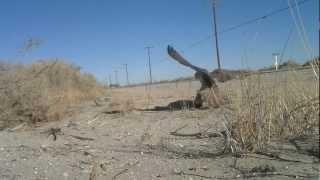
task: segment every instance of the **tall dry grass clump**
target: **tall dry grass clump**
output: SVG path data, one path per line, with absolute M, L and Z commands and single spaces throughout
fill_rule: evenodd
M 232 104 L 234 107 L 233 119 L 229 125 L 232 136 L 240 149 L 247 151 L 251 151 L 260 150 L 266 147 L 269 142 L 274 139 L 288 138 L 294 136 L 318 133 L 317 130 L 319 126 L 319 82 L 313 76 L 311 70 L 300 72 L 296 72 L 292 71 L 269 74 L 258 74 L 250 76 L 240 80 L 240 87 L 232 99 Z
M 57 120 L 62 117 L 67 106 L 94 98 L 104 93 L 104 89 L 91 74 L 83 73 L 81 72 L 79 67 L 71 64 L 68 64 L 61 60 L 43 60 L 32 64 L 20 65 L 14 65 L 3 63 L 0 64 L 0 127 L 1 129 L 19 124 L 25 122 L 29 124 L 44 121 Z

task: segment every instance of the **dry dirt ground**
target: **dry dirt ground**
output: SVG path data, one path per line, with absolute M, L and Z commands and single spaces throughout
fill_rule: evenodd
M 181 127 L 180 132 L 187 133 L 204 132 L 218 132 L 224 129 L 223 123 L 228 116 L 228 110 L 223 108 L 216 109 L 190 110 L 185 109 L 176 111 L 165 110 L 161 111 L 142 111 L 142 109 L 151 109 L 155 106 L 162 106 L 174 101 L 184 99 L 191 99 L 199 87 L 198 82 L 191 82 L 171 83 L 155 85 L 150 88 L 144 87 L 137 87 L 114 89 L 109 92 L 109 96 L 98 101 L 85 103 L 68 109 L 70 116 L 61 121 L 46 123 L 30 129 L 13 129 L 0 132 L 0 179 L 11 180 L 17 179 L 38 180 L 46 179 L 59 180 L 129 179 L 133 180 L 190 179 L 298 179 L 319 179 L 319 159 L 298 153 L 296 148 L 291 144 L 279 142 L 275 145 L 282 154 L 281 158 L 252 154 L 239 157 L 235 157 L 230 154 L 220 154 L 223 150 L 223 138 L 219 136 L 215 137 L 178 137 L 169 134 Z M 240 82 L 234 80 L 220 85 L 231 88 Z

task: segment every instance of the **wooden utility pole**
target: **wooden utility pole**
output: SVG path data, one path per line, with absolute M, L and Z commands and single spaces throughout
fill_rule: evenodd
M 218 37 L 217 28 L 216 13 L 216 2 L 217 4 L 216 0 L 212 0 L 213 17 L 214 25 L 214 35 L 215 37 L 216 51 L 218 65 L 218 69 L 221 70 L 220 58 L 219 51 Z
M 126 74 L 127 85 L 131 84 L 129 83 L 129 79 L 127 67 L 127 64 L 124 64 L 125 68 Z
M 109 75 L 109 86 L 113 85 L 112 84 L 112 81 L 110 73 Z
M 116 85 L 119 85 L 118 78 L 118 71 L 117 70 L 113 71 L 115 72 L 115 81 Z
M 144 48 L 147 49 L 148 57 L 149 72 L 149 77 L 150 83 L 151 85 L 153 81 L 152 78 L 152 73 L 151 62 L 150 53 L 150 49 L 154 47 L 151 46 L 148 46 Z

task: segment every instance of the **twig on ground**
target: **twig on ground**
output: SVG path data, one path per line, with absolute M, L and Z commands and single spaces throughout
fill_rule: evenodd
M 183 175 L 194 176 L 203 178 L 208 179 L 218 179 L 216 177 L 208 176 L 206 176 L 198 174 L 191 173 L 187 173 L 183 171 L 178 171 L 180 172 L 174 172 L 175 175 Z
M 88 121 L 87 124 L 89 125 L 99 119 L 99 114 L 97 114 L 94 118 L 94 119 Z
M 135 163 L 124 169 L 119 172 L 112 177 L 112 180 L 114 180 L 120 175 L 127 172 L 129 169 L 133 167 L 139 163 L 139 161 L 136 161 Z
M 154 153 L 154 152 L 150 150 L 151 151 L 140 150 L 124 149 L 108 148 L 107 148 L 103 150 L 116 152 L 127 153 L 137 153 L 142 154 L 140 153 L 146 154 L 150 154 Z
M 317 175 L 308 175 L 290 174 L 277 172 L 273 172 L 255 173 L 245 173 L 241 175 L 239 175 L 232 177 L 220 177 L 206 176 L 198 174 L 191 173 L 187 173 L 182 171 L 178 172 L 174 172 L 175 175 L 181 175 L 194 176 L 203 178 L 208 179 L 237 179 L 242 177 L 243 178 L 251 178 L 258 177 L 275 176 L 283 176 L 293 178 L 310 178 L 317 177 Z
M 70 135 L 71 137 L 81 140 L 93 141 L 96 139 L 93 138 L 83 137 L 75 135 Z
M 201 138 L 220 137 L 222 136 L 221 133 L 214 133 L 216 132 L 208 133 L 201 132 L 193 133 L 184 133 L 170 132 L 170 135 L 176 136 L 187 137 L 194 137 Z
M 300 162 L 307 163 L 309 162 L 305 162 L 298 160 L 293 160 L 282 157 L 281 156 L 280 154 L 269 152 L 256 152 L 255 154 L 266 156 L 271 158 L 275 160 L 275 159 L 277 160 L 289 162 Z M 310 163 L 312 163 L 311 161 Z
M 89 180 L 96 180 L 97 176 L 97 163 L 95 162 L 94 161 L 92 169 L 90 173 Z
M 170 133 L 175 133 L 181 130 L 182 129 L 183 129 L 189 125 L 187 124 L 183 125 L 185 126 L 180 127 Z
M 170 135 L 177 136 L 186 137 L 190 137 L 205 138 L 216 137 L 220 137 L 223 135 L 219 132 L 212 132 L 208 133 L 207 131 L 212 127 L 210 127 L 205 130 L 201 132 L 193 133 L 179 133 L 177 132 L 184 128 L 188 126 L 187 124 L 179 128 L 174 131 L 170 132 Z
M 275 154 L 264 152 L 259 152 L 250 154 L 246 153 L 240 154 L 240 156 L 244 156 L 252 158 L 262 159 L 271 160 L 276 160 L 290 162 L 297 162 L 309 164 L 312 164 L 313 162 L 302 161 L 298 160 L 293 160 L 282 157 L 281 158 L 279 154 Z M 256 155 L 260 155 L 265 157 L 260 157 Z
M 317 177 L 317 175 L 303 175 L 295 174 L 291 174 L 276 172 L 264 172 L 262 173 L 249 173 L 243 174 L 243 176 L 241 177 L 248 178 L 260 177 L 273 176 L 283 176 L 293 178 L 310 178 Z

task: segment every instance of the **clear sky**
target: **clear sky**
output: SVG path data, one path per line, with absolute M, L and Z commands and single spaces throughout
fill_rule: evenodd
M 148 75 L 146 46 L 152 46 L 151 55 L 153 74 L 155 80 L 170 79 L 193 74 L 192 71 L 169 59 L 166 53 L 166 47 L 169 43 L 179 50 L 184 50 L 183 55 L 195 64 L 211 70 L 217 67 L 213 37 L 199 42 L 196 46 L 188 48 L 193 44 L 213 33 L 211 0 L 2 0 L 0 6 L 0 59 L 18 63 L 25 63 L 44 58 L 62 58 L 77 65 L 81 66 L 83 71 L 92 73 L 100 80 L 106 79 L 110 73 L 114 79 L 114 70 L 118 70 L 120 83 L 125 83 L 125 73 L 123 64 L 128 64 L 128 68 L 130 81 L 135 83 L 145 81 Z M 291 28 L 294 24 L 289 11 L 284 11 L 271 17 L 220 35 L 220 43 L 222 67 L 231 69 L 244 68 L 257 68 L 272 64 L 272 52 L 281 52 Z M 268 13 L 280 8 L 288 6 L 287 0 L 218 0 L 217 10 L 218 26 L 218 32 L 248 20 Z M 319 11 L 319 0 L 310 0 L 299 7 L 308 37 L 309 43 L 316 55 L 318 55 L 319 25 L 318 17 Z M 302 63 L 308 57 L 299 38 L 297 30 L 295 28 L 285 54 L 285 59 L 291 58 Z M 44 42 L 39 48 L 34 49 L 23 56 L 17 51 L 28 38 L 39 38 Z

